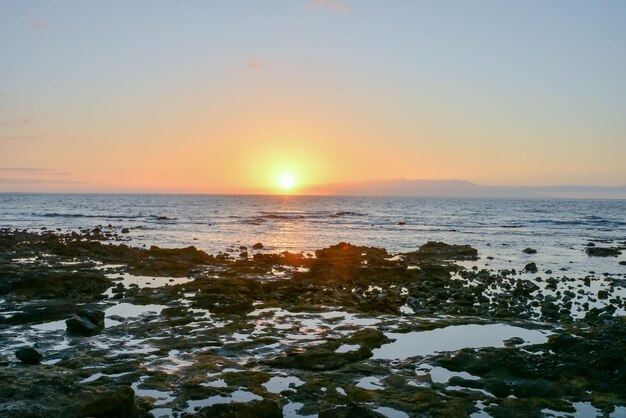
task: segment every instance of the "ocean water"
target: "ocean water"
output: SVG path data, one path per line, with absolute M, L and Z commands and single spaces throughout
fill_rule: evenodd
M 493 268 L 520 268 L 520 264 L 531 260 L 544 269 L 564 268 L 573 273 L 598 272 L 623 273 L 626 268 L 618 263 L 626 257 L 610 258 L 588 257 L 584 251 L 586 245 L 593 240 L 597 246 L 626 245 L 626 200 L 578 200 L 540 199 L 524 200 L 385 197 L 276 196 L 91 194 L 0 194 L 0 228 L 76 230 L 80 228 L 110 227 L 110 231 L 120 233 L 122 228 L 130 228 L 130 233 L 121 235 L 129 245 L 140 246 L 182 247 L 192 245 L 211 253 L 234 251 L 241 245 L 250 246 L 258 241 L 264 244 L 264 251 L 311 251 L 344 241 L 355 244 L 382 247 L 394 253 L 412 251 L 429 240 L 471 245 L 479 250 L 479 266 L 489 265 Z M 539 253 L 530 256 L 521 252 L 526 247 L 533 247 Z

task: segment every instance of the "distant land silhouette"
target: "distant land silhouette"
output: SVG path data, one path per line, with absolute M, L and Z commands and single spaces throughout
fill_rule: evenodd
M 299 191 L 303 194 L 322 195 L 388 196 L 456 197 L 527 198 L 571 198 L 626 199 L 626 186 L 588 186 L 572 185 L 550 186 L 497 186 L 481 185 L 466 181 L 457 180 L 388 179 L 374 181 L 334 183 L 306 186 Z

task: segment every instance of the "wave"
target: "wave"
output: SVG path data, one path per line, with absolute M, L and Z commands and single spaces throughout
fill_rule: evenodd
M 286 220 L 317 219 L 332 218 L 344 217 L 359 216 L 359 217 L 366 216 L 366 214 L 353 211 L 339 211 L 335 212 L 325 211 L 318 211 L 314 212 L 260 212 L 260 215 L 255 219 Z
M 106 219 L 143 219 L 147 218 L 155 220 L 164 221 L 171 221 L 179 219 L 177 218 L 171 218 L 163 216 L 153 215 L 131 215 L 101 214 L 92 214 L 70 213 L 59 213 L 54 212 L 50 213 L 32 213 L 31 215 L 34 217 L 57 218 L 83 218 Z
M 585 219 L 579 220 L 551 220 L 547 219 L 539 220 L 534 220 L 528 221 L 532 224 L 541 225 L 550 225 L 567 227 L 568 226 L 575 227 L 579 226 L 580 227 L 621 227 L 626 226 L 626 222 L 616 220 L 612 220 L 599 217 L 595 216 L 590 217 Z

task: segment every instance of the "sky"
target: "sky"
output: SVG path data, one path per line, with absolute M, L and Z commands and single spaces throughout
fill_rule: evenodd
M 617 186 L 626 184 L 626 1 L 578 1 L 308 0 L 66 1 L 0 0 L 0 191 L 172 192 L 216 193 L 296 192 L 307 185 L 389 179 L 459 179 L 486 185 L 539 186 L 571 184 Z

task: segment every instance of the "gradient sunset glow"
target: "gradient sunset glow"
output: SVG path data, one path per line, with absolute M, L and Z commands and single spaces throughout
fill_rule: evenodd
M 399 178 L 418 179 L 460 179 L 490 185 L 626 185 L 626 79 L 626 2 L 551 1 L 513 2 L 408 1 L 396 2 L 331 0 L 325 1 L 178 2 L 152 1 L 86 3 L 77 1 L 40 2 L 0 0 L 0 191 L 178 192 L 183 193 L 299 193 L 307 185 Z

